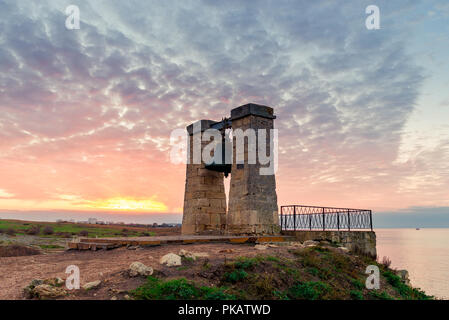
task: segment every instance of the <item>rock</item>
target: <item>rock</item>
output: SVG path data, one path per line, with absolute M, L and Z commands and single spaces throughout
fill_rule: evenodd
M 57 287 L 60 287 L 65 283 L 64 280 L 58 277 L 59 278 L 53 278 L 44 280 L 43 283 L 44 284 L 46 284 Z
M 126 247 L 128 248 L 126 249 L 131 250 L 139 250 L 143 249 L 139 246 L 133 246 L 131 245 Z
M 190 252 L 186 250 L 182 249 L 179 251 L 179 255 L 187 258 L 191 258 L 194 260 L 196 260 L 198 258 L 205 258 L 209 257 L 209 254 L 205 252 Z
M 85 290 L 90 290 L 96 288 L 101 284 L 101 280 L 97 280 L 97 281 L 90 282 L 83 285 L 82 288 Z
M 338 250 L 343 251 L 341 252 L 347 253 L 351 250 L 350 249 L 346 247 L 338 247 Z
M 232 253 L 235 251 L 232 249 L 223 249 L 218 252 L 220 253 Z
M 187 258 L 192 258 L 190 259 L 196 260 L 196 256 L 191 252 L 187 251 L 183 249 L 182 248 L 179 252 L 179 256 Z
M 205 252 L 194 252 L 193 255 L 197 258 L 208 258 L 209 256 L 209 254 Z
M 147 266 L 140 262 L 133 262 L 130 266 L 128 272 L 130 277 L 143 276 L 148 276 L 153 274 L 153 268 Z
M 35 288 L 41 285 L 51 286 L 55 282 L 54 279 L 48 279 L 44 280 L 38 279 L 33 279 L 28 286 L 23 289 L 23 292 L 25 296 L 25 298 L 30 299 L 34 298 L 35 297 L 39 298 L 39 296 L 35 290 Z M 38 289 L 43 292 L 44 289 Z
M 66 295 L 67 294 L 65 290 L 64 289 L 60 287 L 56 287 L 46 284 L 40 284 L 33 289 L 33 295 L 41 299 L 46 299 L 50 298 L 51 299 L 61 297 Z
M 272 248 L 276 248 L 280 246 L 273 244 L 268 244 L 268 247 Z
M 402 282 L 408 285 L 410 284 L 409 276 L 409 272 L 406 270 L 399 270 L 395 271 L 396 275 L 400 277 Z
M 300 242 L 290 242 L 289 245 L 295 247 L 303 248 L 305 246 Z
M 165 255 L 159 260 L 160 264 L 165 264 L 169 267 L 174 266 L 179 266 L 182 264 L 181 261 L 181 256 L 177 255 L 173 253 L 170 253 Z
M 23 289 L 23 292 L 26 299 L 32 299 L 34 296 L 34 288 L 37 286 L 42 284 L 43 282 L 43 280 L 35 279 L 33 280 L 32 280 L 28 286 Z
M 33 288 L 44 283 L 44 280 L 36 279 L 35 279 L 31 281 L 29 286 L 31 287 L 32 286 Z
M 117 300 L 117 298 L 118 297 L 115 296 L 111 297 L 110 301 L 111 300 Z
M 129 295 L 125 295 L 124 298 L 126 300 L 131 300 L 131 297 Z
M 308 240 L 304 241 L 303 245 L 307 247 L 316 246 L 320 243 L 319 242 L 312 240 Z
M 265 250 L 269 247 L 267 245 L 263 245 L 257 244 L 259 245 L 255 245 L 254 248 L 257 250 Z

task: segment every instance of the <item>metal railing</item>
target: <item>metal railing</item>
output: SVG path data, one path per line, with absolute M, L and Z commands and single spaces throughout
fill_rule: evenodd
M 286 206 L 281 206 L 280 222 L 281 230 L 346 230 L 350 231 L 352 230 L 369 229 L 373 230 L 372 221 L 372 211 L 364 209 L 338 208 L 298 205 L 290 205 Z

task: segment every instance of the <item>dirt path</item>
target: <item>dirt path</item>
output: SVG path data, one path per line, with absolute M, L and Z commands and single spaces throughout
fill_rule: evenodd
M 91 297 L 93 299 L 110 299 L 107 290 L 116 287 L 121 290 L 130 290 L 126 286 L 137 287 L 144 279 L 132 281 L 121 281 L 120 272 L 127 270 L 131 262 L 138 261 L 166 274 L 172 273 L 174 269 L 159 265 L 159 258 L 166 254 L 172 252 L 177 254 L 180 249 L 197 252 L 208 252 L 211 263 L 217 263 L 226 259 L 244 255 L 250 256 L 262 253 L 254 249 L 254 245 L 241 245 L 216 243 L 212 244 L 166 245 L 135 250 L 130 250 L 123 248 L 107 251 L 72 251 L 33 256 L 0 258 L 0 299 L 23 299 L 22 290 L 34 279 L 44 279 L 58 277 L 66 279 L 65 269 L 70 265 L 77 265 L 80 269 L 81 285 L 92 281 L 101 280 L 105 283 L 109 283 L 108 287 Z M 286 248 L 270 248 L 263 252 L 272 253 Z M 178 273 L 191 273 L 194 271 L 190 269 Z M 233 252 L 219 252 L 230 248 Z M 80 298 L 90 298 L 85 296 Z

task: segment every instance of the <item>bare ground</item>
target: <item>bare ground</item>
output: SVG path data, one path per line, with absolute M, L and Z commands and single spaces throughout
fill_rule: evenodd
M 212 244 L 168 245 L 131 250 L 124 247 L 108 251 L 73 251 L 49 253 L 35 256 L 11 257 L 0 257 L 0 299 L 24 299 L 22 291 L 33 279 L 66 278 L 65 269 L 70 265 L 75 265 L 79 267 L 80 273 L 81 286 L 86 283 L 102 279 L 102 284 L 98 290 L 91 291 L 79 290 L 65 299 L 111 299 L 112 297 L 123 298 L 127 291 L 135 288 L 144 282 L 145 278 L 127 278 L 123 274 L 132 262 L 137 261 L 154 268 L 155 272 L 159 272 L 168 277 L 172 276 L 194 278 L 201 268 L 201 261 L 182 267 L 169 267 L 159 264 L 159 258 L 170 252 L 178 254 L 181 248 L 193 252 L 204 252 L 209 254 L 208 262 L 214 265 L 239 256 L 256 256 L 262 252 L 254 249 L 254 245 L 244 244 L 235 244 L 216 243 Z M 287 253 L 287 247 L 279 247 L 266 249 L 263 254 Z

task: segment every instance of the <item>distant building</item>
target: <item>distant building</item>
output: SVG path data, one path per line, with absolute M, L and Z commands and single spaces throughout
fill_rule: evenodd
M 88 221 L 89 224 L 96 224 L 97 223 L 97 219 L 95 218 L 89 218 Z

